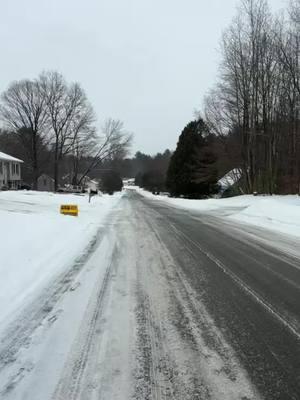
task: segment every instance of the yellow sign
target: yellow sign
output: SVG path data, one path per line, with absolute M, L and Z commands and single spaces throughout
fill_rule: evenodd
M 66 215 L 78 216 L 78 206 L 76 205 L 61 205 L 60 208 L 60 213 Z

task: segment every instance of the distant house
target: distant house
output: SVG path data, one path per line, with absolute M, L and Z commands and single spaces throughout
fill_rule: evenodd
M 54 179 L 50 176 L 46 174 L 42 174 L 38 179 L 37 184 L 37 190 L 40 191 L 44 191 L 53 192 L 55 189 L 55 183 Z
M 82 174 L 83 173 L 79 173 L 76 175 L 76 179 L 74 179 L 74 175 L 72 174 L 67 174 L 62 177 L 61 182 L 62 186 L 66 187 L 67 188 L 76 188 L 76 190 L 81 189 L 79 190 L 84 190 L 88 188 L 87 183 L 92 179 L 86 175 Z
M 124 178 L 123 181 L 123 185 L 128 186 L 134 186 L 135 184 L 135 178 Z
M 95 179 L 91 179 L 87 181 L 86 182 L 85 187 L 89 190 L 93 191 L 91 192 L 96 192 L 98 191 L 100 187 L 99 186 L 99 181 Z
M 23 161 L 0 151 L 0 190 L 5 187 L 13 189 L 17 189 L 20 185 L 21 181 L 21 165 Z
M 91 179 L 87 176 L 82 175 L 84 174 L 79 173 L 74 176 L 75 175 L 71 173 L 67 173 L 69 174 L 64 175 L 61 179 L 63 185 L 77 185 L 79 180 L 83 187 L 85 181 Z
M 91 190 L 92 192 L 96 192 L 100 189 L 101 191 L 101 179 L 97 178 L 92 179 L 88 176 L 81 173 L 76 174 L 76 182 L 78 182 L 78 186 L 73 184 L 74 180 L 72 174 L 66 174 L 66 175 L 62 177 L 62 186 L 68 190 L 72 191 L 72 189 L 76 191 L 78 190 L 82 191 L 86 191 Z
M 220 188 L 220 193 L 221 195 L 237 185 L 239 182 L 241 178 L 242 174 L 240 169 L 236 168 L 230 171 L 225 175 L 218 181 L 218 184 Z

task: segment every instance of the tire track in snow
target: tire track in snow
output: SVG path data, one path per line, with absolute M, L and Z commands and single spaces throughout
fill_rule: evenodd
M 27 363 L 20 365 L 19 370 L 11 373 L 9 371 L 18 358 L 18 353 L 24 348 L 29 348 L 35 333 L 42 326 L 49 326 L 57 320 L 60 311 L 54 311 L 57 305 L 66 292 L 74 290 L 73 282 L 80 273 L 83 268 L 103 239 L 105 232 L 104 228 L 100 227 L 84 251 L 67 270 L 54 279 L 50 285 L 42 290 L 38 298 L 36 298 L 28 305 L 23 309 L 18 318 L 14 321 L 1 333 L 0 344 L 0 370 L 1 376 L 9 376 L 0 392 L 1 396 L 5 396 L 14 389 L 21 380 L 34 368 L 33 364 L 29 368 Z
M 138 281 L 136 291 L 136 300 L 137 304 L 135 312 L 136 316 L 136 335 L 137 339 L 136 348 L 136 358 L 137 366 L 134 373 L 136 383 L 133 397 L 137 400 L 141 399 L 150 400 L 158 400 L 175 399 L 174 394 L 174 389 L 172 383 L 172 379 L 174 368 L 171 364 L 165 344 L 165 339 L 162 326 L 158 315 L 155 315 L 155 307 L 152 303 L 150 296 L 146 292 L 142 285 L 141 281 Z
M 118 250 L 114 247 L 112 258 L 105 272 L 104 277 L 101 276 L 96 285 L 95 293 L 92 296 L 85 314 L 82 320 L 81 327 L 77 336 L 71 348 L 69 358 L 64 367 L 64 373 L 57 385 L 52 398 L 58 400 L 86 399 L 87 393 L 82 394 L 87 389 L 85 385 L 85 375 L 88 368 L 88 364 L 93 360 L 96 355 L 92 352 L 94 341 L 101 341 L 101 321 L 102 313 L 106 303 L 106 298 L 111 281 L 113 272 L 113 268 L 115 264 L 115 258 Z
M 136 273 L 135 292 L 137 305 L 135 310 L 136 318 L 136 367 L 134 372 L 135 386 L 133 399 L 158 400 L 176 399 L 173 375 L 176 368 L 169 356 L 169 350 L 166 345 L 165 326 L 152 298 L 152 294 L 148 286 L 152 274 L 151 265 L 153 261 L 153 252 L 150 258 L 145 253 L 145 249 L 149 247 L 154 252 L 153 236 L 151 232 L 149 237 L 149 227 L 140 219 L 140 215 L 136 210 L 132 210 L 134 218 L 132 220 L 134 227 L 131 227 L 133 236 L 138 242 L 138 248 L 136 256 Z M 160 254 L 160 247 L 155 247 L 156 253 Z

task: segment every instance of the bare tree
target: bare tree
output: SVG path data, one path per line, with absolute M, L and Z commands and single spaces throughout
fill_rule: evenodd
M 74 151 L 74 146 L 87 140 L 88 135 L 94 135 L 94 126 L 95 118 L 93 110 L 83 90 L 78 83 L 68 85 L 62 75 L 56 72 L 48 72 L 40 75 L 40 82 L 46 101 L 46 110 L 51 126 L 51 143 L 54 154 L 54 171 L 55 191 L 58 187 L 59 177 L 59 169 L 60 163 L 64 156 Z
M 38 79 L 33 81 L 27 80 L 13 83 L 1 97 L 0 115 L 7 128 L 15 132 L 24 150 L 28 152 L 34 174 L 34 183 L 36 188 L 40 170 L 39 165 L 39 155 L 47 153 L 52 155 L 55 190 L 58 189 L 61 162 L 68 157 L 68 163 L 71 159 L 72 169 L 72 182 L 79 184 L 82 179 L 102 162 L 116 157 L 121 158 L 127 154 L 131 141 L 131 135 L 126 132 L 121 121 L 112 119 L 106 121 L 102 130 L 102 135 L 97 135 L 95 125 L 95 114 L 83 90 L 78 83 L 68 84 L 62 75 L 55 71 L 42 73 Z M 85 171 L 79 180 L 79 172 Z
M 38 82 L 29 80 L 23 80 L 21 81 L 13 82 L 5 92 L 1 95 L 0 115 L 1 119 L 9 130 L 17 134 L 21 144 L 26 148 L 33 173 L 34 188 L 37 184 L 37 179 L 39 175 L 39 148 L 43 141 L 44 135 L 48 122 L 44 94 Z
M 273 193 L 279 191 L 300 192 L 300 26 L 300 0 L 291 0 L 288 10 L 288 16 L 275 19 L 270 12 L 266 0 L 242 0 L 237 16 L 224 34 L 222 42 L 222 61 L 219 81 L 214 90 L 209 93 L 205 100 L 205 115 L 212 132 L 219 137 L 218 145 L 231 143 L 240 144 L 243 175 L 245 179 L 245 190 L 250 193 L 254 191 Z
M 246 185 L 246 191 L 250 192 L 257 191 L 274 192 L 278 167 L 277 163 L 278 133 L 274 127 L 278 109 L 278 94 L 281 83 L 279 78 L 280 68 L 276 51 L 274 28 L 274 23 L 265 0 L 242 0 L 237 16 L 224 34 L 222 42 L 222 50 L 223 56 L 220 80 L 215 90 L 210 93 L 205 102 L 206 116 L 214 133 L 222 135 L 232 132 L 240 134 L 240 139 L 243 165 L 239 166 L 243 169 Z
M 123 122 L 119 120 L 110 118 L 106 120 L 102 129 L 102 136 L 96 139 L 97 143 L 94 150 L 91 155 L 91 160 L 89 164 L 81 177 L 80 182 L 92 171 L 105 161 L 110 160 L 116 157 L 122 158 L 127 154 L 131 144 L 132 140 L 132 134 L 125 131 Z
M 300 147 L 300 50 L 300 0 L 292 0 L 290 4 L 287 18 L 283 17 L 278 19 L 276 35 L 277 40 L 278 58 L 281 68 L 281 78 L 280 107 L 279 114 L 281 125 L 281 134 L 285 134 L 285 139 L 282 144 L 286 156 L 282 158 L 284 173 L 283 179 L 286 186 L 287 184 L 292 192 L 296 190 L 300 193 L 300 163 L 299 159 Z
M 71 181 L 73 185 L 78 185 L 81 178 L 79 175 L 84 168 L 86 161 L 94 152 L 97 145 L 97 135 L 95 129 L 87 129 L 83 131 L 76 135 L 76 138 L 72 145 L 70 153 L 70 157 L 72 165 L 71 170 Z

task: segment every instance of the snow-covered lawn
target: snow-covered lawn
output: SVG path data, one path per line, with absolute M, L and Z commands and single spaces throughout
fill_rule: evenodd
M 280 195 L 268 196 L 257 196 L 247 195 L 230 198 L 220 199 L 194 200 L 175 198 L 171 198 L 164 196 L 157 196 L 150 193 L 139 188 L 134 187 L 139 193 L 148 198 L 160 200 L 174 206 L 194 211 L 215 213 L 239 222 L 247 223 L 294 236 L 300 237 L 300 196 L 294 195 L 278 196 Z
M 111 208 L 115 206 L 122 194 L 117 194 L 113 196 L 94 196 L 89 204 L 87 195 L 58 194 L 29 191 L 0 192 L 0 322 L 1 324 L 7 316 L 11 317 L 37 290 L 45 285 L 48 280 L 68 267 L 78 257 L 94 236 L 101 223 Z M 60 204 L 77 204 L 79 208 L 79 217 L 64 216 L 59 213 Z

